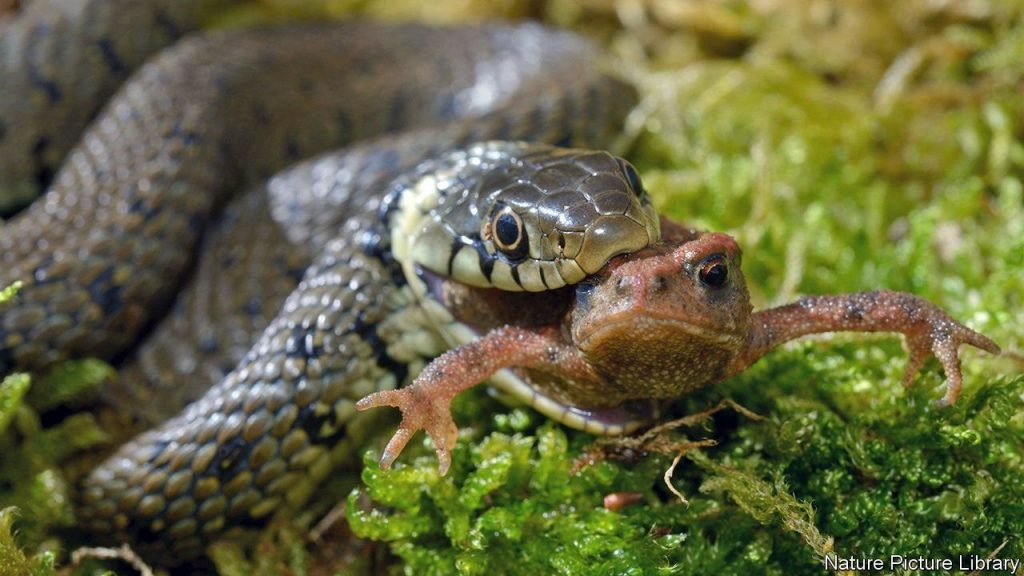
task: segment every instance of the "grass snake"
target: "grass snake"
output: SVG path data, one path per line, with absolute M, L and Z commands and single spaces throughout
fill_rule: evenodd
M 658 221 L 629 164 L 606 153 L 554 148 L 526 141 L 576 148 L 607 145 L 636 98 L 631 87 L 600 72 L 594 47 L 577 37 L 531 24 L 449 28 L 361 23 L 291 25 L 257 30 L 195 33 L 198 14 L 209 1 L 36 0 L 0 27 L 0 210 L 12 212 L 41 185 L 46 193 L 0 228 L 0 285 L 24 282 L 15 299 L 0 305 L 0 374 L 16 370 L 42 373 L 65 359 L 92 355 L 118 363 L 121 377 L 103 393 L 111 404 L 157 426 L 126 444 L 87 477 L 79 514 L 85 528 L 112 540 L 130 542 L 149 557 L 177 561 L 200 554 L 204 543 L 234 526 L 258 524 L 283 505 L 296 505 L 331 470 L 331 448 L 344 436 L 357 399 L 375 390 L 398 387 L 449 345 L 439 336 L 438 323 L 467 331 L 407 278 L 426 274 L 506 291 L 542 292 L 579 281 L 619 253 L 635 251 L 658 239 Z

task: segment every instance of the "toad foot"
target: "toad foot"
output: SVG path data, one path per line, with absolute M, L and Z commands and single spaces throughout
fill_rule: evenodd
M 429 363 L 410 385 L 398 390 L 382 391 L 368 395 L 357 402 L 356 408 L 361 411 L 376 407 L 389 406 L 398 408 L 402 413 L 402 420 L 396 432 L 385 447 L 380 462 L 381 468 L 388 469 L 417 431 L 424 430 L 432 439 L 439 462 L 439 473 L 444 476 L 451 465 L 451 452 L 457 441 L 457 428 L 450 411 L 451 400 L 460 393 L 484 381 L 500 369 L 514 366 L 539 368 L 557 366 L 560 362 L 572 366 L 579 365 L 577 352 L 563 342 L 559 330 L 553 327 L 525 328 L 507 326 L 492 331 L 473 341 L 448 351 Z

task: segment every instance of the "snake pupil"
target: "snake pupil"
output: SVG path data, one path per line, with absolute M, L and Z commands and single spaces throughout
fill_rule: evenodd
M 512 249 L 519 242 L 519 228 L 515 218 L 511 215 L 506 213 L 499 216 L 495 224 L 495 236 L 501 246 Z
M 698 275 L 701 282 L 705 285 L 712 288 L 720 288 L 726 284 L 728 280 L 728 266 L 724 256 L 720 254 L 716 254 L 709 257 L 702 262 Z
M 523 223 L 519 215 L 513 211 L 511 207 L 504 206 L 497 212 L 492 221 L 492 232 L 495 245 L 510 258 L 519 259 L 526 255 L 528 245 L 524 237 Z

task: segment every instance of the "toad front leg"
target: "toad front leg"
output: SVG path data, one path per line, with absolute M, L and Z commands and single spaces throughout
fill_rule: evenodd
M 422 429 L 432 438 L 439 461 L 439 473 L 444 476 L 451 463 L 451 451 L 457 440 L 457 429 L 450 411 L 450 402 L 458 394 L 484 381 L 502 368 L 516 367 L 558 372 L 559 377 L 593 381 L 597 376 L 575 348 L 565 343 L 558 327 L 523 328 L 509 326 L 494 330 L 476 340 L 448 351 L 429 363 L 410 385 L 402 389 L 377 392 L 361 399 L 356 406 L 359 411 L 382 406 L 398 407 L 402 413 L 402 420 L 398 429 L 384 449 L 380 462 L 381 468 L 388 469 L 415 433 Z
M 993 354 L 1000 354 L 1000 349 L 993 341 L 953 319 L 938 306 L 911 294 L 889 291 L 874 291 L 850 294 L 804 297 L 793 303 L 753 314 L 745 348 L 732 367 L 732 373 L 739 373 L 770 350 L 787 341 L 809 334 L 844 331 L 900 333 L 904 335 L 909 358 L 903 377 L 903 384 L 908 387 L 925 361 L 933 355 L 940 361 L 946 376 L 946 393 L 937 403 L 940 407 L 954 403 L 960 394 L 962 377 L 959 365 L 958 349 L 961 344 L 969 344 Z

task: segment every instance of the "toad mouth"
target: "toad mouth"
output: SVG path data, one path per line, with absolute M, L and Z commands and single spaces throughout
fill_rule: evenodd
M 615 338 L 617 334 L 625 334 L 632 338 L 647 332 L 659 333 L 684 334 L 716 343 L 727 344 L 741 340 L 743 335 L 733 327 L 714 326 L 716 327 L 704 326 L 675 317 L 630 311 L 613 314 L 605 318 L 596 326 L 591 329 L 581 330 L 577 340 L 578 347 L 582 350 L 592 349 L 611 338 Z

